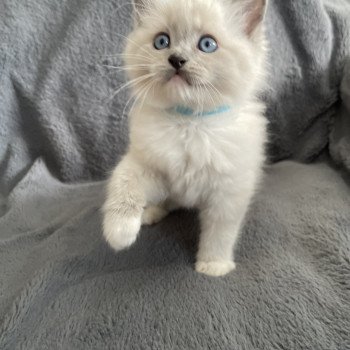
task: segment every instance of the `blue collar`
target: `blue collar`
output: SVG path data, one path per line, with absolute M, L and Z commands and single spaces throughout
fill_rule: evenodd
M 183 116 L 187 116 L 202 117 L 211 116 L 224 113 L 232 109 L 231 108 L 231 107 L 227 105 L 223 105 L 216 108 L 212 110 L 200 112 L 201 113 L 197 113 L 192 109 L 188 107 L 180 106 L 181 105 L 174 107 L 168 109 L 167 111 L 170 113 L 175 114 L 179 114 Z

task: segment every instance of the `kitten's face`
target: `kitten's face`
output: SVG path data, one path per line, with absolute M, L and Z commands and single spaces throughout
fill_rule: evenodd
M 139 5 L 140 17 L 134 31 L 130 34 L 125 53 L 125 62 L 130 80 L 136 79 L 132 85 L 134 95 L 139 98 L 141 102 L 165 108 L 177 105 L 185 105 L 198 110 L 233 101 L 239 103 L 253 87 L 261 69 L 262 43 L 252 39 L 246 30 L 248 18 L 244 18 L 241 4 L 234 6 L 233 1 L 217 0 L 152 0 Z

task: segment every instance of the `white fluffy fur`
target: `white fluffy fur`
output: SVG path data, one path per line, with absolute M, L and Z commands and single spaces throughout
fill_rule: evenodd
M 160 220 L 172 209 L 179 207 L 196 207 L 200 210 L 201 233 L 196 265 L 196 271 L 215 276 L 226 274 L 234 268 L 233 248 L 252 197 L 261 178 L 264 159 L 264 144 L 266 140 L 266 121 L 263 115 L 265 106 L 257 100 L 257 94 L 263 85 L 265 72 L 265 46 L 262 22 L 265 1 L 260 0 L 154 0 L 136 2 L 136 25 L 129 37 L 125 53 L 125 61 L 136 103 L 130 114 L 130 144 L 128 152 L 115 169 L 108 184 L 106 201 L 104 207 L 104 237 L 116 251 L 130 246 L 135 240 L 142 224 L 152 224 Z M 211 109 L 223 104 L 230 104 L 232 111 L 208 117 L 183 116 L 167 113 L 167 108 L 179 105 L 188 106 L 198 111 Z M 187 62 L 184 67 L 189 83 L 171 78 L 175 70 L 168 64 L 168 57 L 174 53 L 186 58 Z M 203 34 L 210 34 L 218 40 L 219 49 L 209 55 L 198 50 L 197 43 Z M 172 40 L 170 48 L 158 51 L 153 46 L 153 39 L 158 32 L 167 32 Z

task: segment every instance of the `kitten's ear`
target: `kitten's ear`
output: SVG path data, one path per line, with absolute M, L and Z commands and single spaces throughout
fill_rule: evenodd
M 266 12 L 267 4 L 268 0 L 244 0 L 243 7 L 244 5 L 244 12 L 246 17 L 245 22 L 245 31 L 248 36 L 250 36 L 254 33 L 257 28 L 259 28 L 263 21 Z
M 146 4 L 147 0 L 133 0 L 132 2 L 133 6 L 133 10 L 134 24 L 135 26 L 140 24 L 142 18 L 142 14 L 145 12 Z

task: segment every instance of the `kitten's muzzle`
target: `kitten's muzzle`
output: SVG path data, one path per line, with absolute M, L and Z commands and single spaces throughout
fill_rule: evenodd
M 174 55 L 171 55 L 168 59 L 169 64 L 178 71 L 179 70 L 185 65 L 187 61 L 182 57 Z

